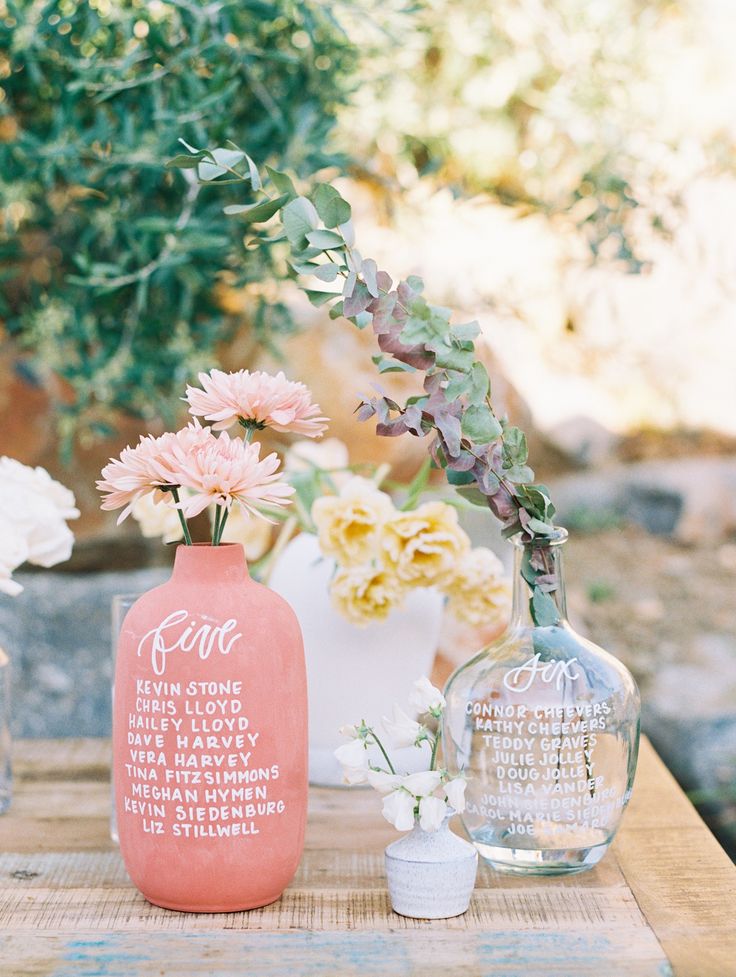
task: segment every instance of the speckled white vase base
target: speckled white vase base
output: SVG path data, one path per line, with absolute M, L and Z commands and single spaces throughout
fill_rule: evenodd
M 448 817 L 437 832 L 425 832 L 417 824 L 413 830 L 386 848 L 385 861 L 389 895 L 393 910 L 398 914 L 413 918 L 434 919 L 449 918 L 460 915 L 467 911 L 475 884 L 478 861 L 478 851 L 469 843 L 450 831 Z

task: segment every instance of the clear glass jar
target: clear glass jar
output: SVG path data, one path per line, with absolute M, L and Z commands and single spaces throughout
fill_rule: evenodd
M 468 779 L 464 825 L 482 857 L 498 870 L 518 874 L 557 874 L 583 871 L 598 863 L 610 846 L 630 796 L 638 752 L 640 703 L 638 689 L 628 670 L 612 656 L 576 633 L 567 621 L 561 547 L 568 535 L 562 528 L 545 542 L 523 543 L 516 539 L 513 612 L 507 631 L 453 674 L 447 686 L 443 736 L 446 766 L 454 774 L 462 772 Z M 531 591 L 521 572 L 531 559 L 544 567 L 546 588 L 554 604 L 547 626 L 535 625 L 530 608 Z

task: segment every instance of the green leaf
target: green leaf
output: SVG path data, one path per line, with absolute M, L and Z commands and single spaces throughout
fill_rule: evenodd
M 463 372 L 471 369 L 474 359 L 474 352 L 472 349 L 468 350 L 464 350 L 453 347 L 448 347 L 443 344 L 437 351 L 435 348 L 435 361 L 437 366 L 443 369 L 449 369 Z
M 313 273 L 319 280 L 326 282 L 333 282 L 337 277 L 339 269 L 338 265 L 334 263 L 328 263 L 317 266 Z
M 487 371 L 485 367 L 480 361 L 476 361 L 473 365 L 470 377 L 471 382 L 468 394 L 468 400 L 471 405 L 480 405 L 484 403 L 490 392 L 490 379 Z
M 486 444 L 495 440 L 502 432 L 501 425 L 492 412 L 486 405 L 474 405 L 468 407 L 463 415 L 461 428 L 464 436 L 479 444 Z
M 304 293 L 307 297 L 312 305 L 316 307 L 320 307 L 328 302 L 332 299 L 336 298 L 338 293 L 304 289 Z
M 329 184 L 318 183 L 312 195 L 312 200 L 322 221 L 327 228 L 335 228 L 351 219 L 351 208 L 349 203 L 343 199 L 337 190 Z
M 335 320 L 343 317 L 344 313 L 344 304 L 343 300 L 341 300 L 329 309 L 329 315 L 330 319 Z
M 174 157 L 166 162 L 166 168 L 170 168 L 193 169 L 197 167 L 200 161 L 204 158 L 204 154 L 200 152 L 193 156 L 181 154 Z
M 555 527 L 542 521 L 543 520 L 533 517 L 527 521 L 527 528 L 536 534 L 545 536 L 554 535 L 556 531 Z
M 245 153 L 239 150 L 226 149 L 221 147 L 213 150 L 207 154 L 213 161 L 204 158 L 198 165 L 198 173 L 199 179 L 205 182 L 209 182 L 230 171 L 245 158 Z
M 504 457 L 503 467 L 509 469 L 515 466 L 525 465 L 528 455 L 526 436 L 519 428 L 511 426 L 505 426 L 504 431 L 503 455 Z
M 384 357 L 380 354 L 377 354 L 372 357 L 373 363 L 377 366 L 378 372 L 382 374 L 386 373 L 403 372 L 413 373 L 417 372 L 415 367 L 397 360 Z
M 560 615 L 558 609 L 553 599 L 539 588 L 535 587 L 533 590 L 530 605 L 532 616 L 537 626 L 543 627 L 555 625 L 560 621 Z
M 254 223 L 258 223 L 266 221 L 276 214 L 288 200 L 288 196 L 285 194 L 278 197 L 261 201 L 248 205 L 230 205 L 223 208 L 223 213 L 230 216 L 235 215 L 247 216 L 248 222 Z
M 290 177 L 285 173 L 266 165 L 266 170 L 271 180 L 279 194 L 286 194 L 292 199 L 298 196 L 298 194 L 294 184 Z
M 311 231 L 306 234 L 307 239 L 312 246 L 322 250 L 336 248 L 344 248 L 344 242 L 341 236 L 335 232 L 320 229 Z
M 462 498 L 476 506 L 487 508 L 488 504 L 488 498 L 475 486 L 461 486 L 456 489 L 457 492 Z
M 534 473 L 532 469 L 525 465 L 516 465 L 504 471 L 504 475 L 507 480 L 515 484 L 523 485 L 533 481 Z
M 470 471 L 457 471 L 447 468 L 446 473 L 447 480 L 451 485 L 458 486 L 462 486 L 474 484 L 476 480 L 474 474 Z
M 465 324 L 459 325 L 452 327 L 451 334 L 453 338 L 461 342 L 472 342 L 480 333 L 480 327 L 477 321 Z
M 305 248 L 307 244 L 307 234 L 316 229 L 319 223 L 319 217 L 312 203 L 306 197 L 298 196 L 284 207 L 282 215 L 282 222 L 290 243 L 297 248 Z

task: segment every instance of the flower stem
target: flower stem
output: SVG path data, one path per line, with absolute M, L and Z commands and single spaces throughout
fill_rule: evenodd
M 220 505 L 216 504 L 214 521 L 212 533 L 212 545 L 214 546 L 218 545 L 218 535 L 222 510 Z
M 373 729 L 371 729 L 370 734 L 383 755 L 384 758 L 389 768 L 390 773 L 395 775 L 396 771 L 381 741 L 378 737 Z
M 434 771 L 436 766 L 436 762 L 438 749 L 441 738 L 441 727 L 438 727 L 432 747 L 430 763 L 430 771 Z
M 224 505 L 221 509 L 221 517 L 216 541 L 215 545 L 220 545 L 225 526 L 229 515 L 229 511 Z
M 192 540 L 185 517 L 181 509 L 177 507 L 178 516 L 182 527 L 185 544 L 191 546 L 192 544 Z M 170 488 L 172 496 L 176 504 L 178 505 L 180 501 L 177 485 Z

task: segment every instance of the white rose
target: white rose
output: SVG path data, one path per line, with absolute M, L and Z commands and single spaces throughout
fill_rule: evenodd
M 74 497 L 71 492 L 55 480 L 42 468 L 31 468 L 7 457 L 1 457 L 0 462 L 0 515 L 12 524 L 15 533 L 24 537 L 27 550 L 24 559 L 37 565 L 48 567 L 68 559 L 71 554 L 74 538 L 64 520 L 79 517 L 79 512 L 74 505 Z
M 424 727 L 408 716 L 397 704 L 393 706 L 393 718 L 382 717 L 382 726 L 390 738 L 394 746 L 398 748 L 414 746 Z
M 447 800 L 456 813 L 462 813 L 465 809 L 466 804 L 465 797 L 465 791 L 467 786 L 467 782 L 463 777 L 452 779 L 444 785 L 444 789 Z
M 445 699 L 440 690 L 433 686 L 427 676 L 423 676 L 415 682 L 409 698 L 409 703 L 417 714 L 423 714 L 428 712 L 439 713 L 445 708 L 446 703 Z
M 385 819 L 400 831 L 408 831 L 414 827 L 415 819 L 414 813 L 415 803 L 415 798 L 401 789 L 395 790 L 384 798 L 382 809 L 382 813 Z
M 17 485 L 29 492 L 46 498 L 55 508 L 60 518 L 66 520 L 79 518 L 80 513 L 76 506 L 73 493 L 59 482 L 53 479 L 46 470 L 40 467 L 32 468 L 4 455 L 0 460 L 0 484 L 4 485 L 11 484 Z
M 420 826 L 424 831 L 431 832 L 438 830 L 442 824 L 446 816 L 448 811 L 446 802 L 440 798 L 433 796 L 425 796 L 420 800 L 419 809 Z
M 24 486 L 17 482 L 11 481 L 0 484 L 0 514 L 13 525 L 15 532 L 24 537 L 27 549 L 25 560 L 34 564 L 48 567 L 69 558 L 73 543 L 73 536 L 53 502 L 33 491 L 32 487 Z

